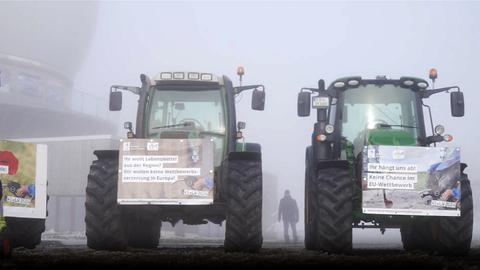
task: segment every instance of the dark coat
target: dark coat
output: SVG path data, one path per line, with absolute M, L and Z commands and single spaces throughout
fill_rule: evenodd
M 289 196 L 285 195 L 280 201 L 278 213 L 278 216 L 279 222 L 282 218 L 284 221 L 291 222 L 298 222 L 299 218 L 299 216 L 297 204 L 295 200 Z

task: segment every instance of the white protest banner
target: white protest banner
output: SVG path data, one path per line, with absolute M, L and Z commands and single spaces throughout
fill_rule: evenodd
M 209 139 L 127 139 L 121 141 L 119 161 L 118 202 L 122 204 L 213 204 L 214 173 L 213 162 L 214 158 L 213 141 Z
M 460 216 L 461 212 L 459 203 L 460 197 L 460 148 L 436 147 L 396 146 L 374 145 L 364 147 L 363 156 L 363 163 L 361 175 L 362 182 L 362 207 L 363 213 L 370 214 L 443 216 Z

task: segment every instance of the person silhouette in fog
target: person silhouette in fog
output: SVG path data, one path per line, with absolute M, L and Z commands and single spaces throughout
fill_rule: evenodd
M 285 190 L 284 197 L 280 200 L 278 214 L 278 219 L 279 223 L 283 218 L 284 230 L 284 234 L 285 242 L 289 243 L 289 238 L 288 231 L 290 226 L 292 231 L 293 237 L 294 242 L 297 242 L 297 238 L 296 225 L 299 219 L 299 215 L 296 200 L 291 197 L 289 190 Z

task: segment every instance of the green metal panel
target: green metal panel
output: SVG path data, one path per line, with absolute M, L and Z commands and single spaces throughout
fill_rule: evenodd
M 244 152 L 245 150 L 245 142 L 243 141 L 244 142 L 237 141 L 236 144 L 235 151 L 238 152 Z
M 386 129 L 373 129 L 368 131 L 367 139 L 368 143 L 374 145 L 393 145 L 412 146 L 417 145 L 415 138 L 411 134 L 407 132 L 402 130 L 391 129 L 385 128 Z

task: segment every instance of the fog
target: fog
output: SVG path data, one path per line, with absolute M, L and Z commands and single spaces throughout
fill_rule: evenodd
M 478 180 L 480 173 L 475 156 L 480 149 L 474 135 L 480 133 L 480 128 L 476 123 L 479 116 L 477 74 L 480 57 L 479 21 L 480 2 L 396 2 L 392 3 L 355 1 L 347 2 L 301 2 L 297 1 L 227 2 L 127 2 L 101 2 L 71 30 L 71 34 L 65 34 L 64 39 L 75 37 L 75 29 L 84 27 L 83 23 L 96 22 L 82 51 L 71 50 L 72 55 L 82 55 L 74 76 L 74 88 L 104 102 L 104 108 L 97 104 L 96 113 L 107 117 L 119 128 L 125 120 L 135 122 L 136 102 L 134 95 L 124 94 L 124 110 L 120 112 L 107 112 L 107 100 L 110 84 L 139 85 L 140 72 L 152 76 L 162 71 L 200 71 L 229 76 L 237 84 L 236 67 L 242 65 L 246 71 L 242 84 L 264 84 L 266 88 L 266 106 L 263 112 L 250 110 L 250 93 L 244 94 L 237 104 L 237 119 L 248 123 L 244 134 L 247 141 L 260 143 L 262 147 L 263 170 L 275 184 L 264 184 L 274 190 L 264 190 L 264 201 L 276 206 L 285 189 L 289 189 L 298 203 L 301 214 L 298 229 L 303 232 L 304 166 L 305 148 L 309 143 L 315 119 L 313 115 L 306 118 L 299 118 L 296 113 L 296 97 L 300 87 L 316 87 L 318 79 L 325 79 L 327 84 L 340 77 L 357 75 L 369 79 L 381 74 L 393 79 L 403 76 L 428 77 L 428 70 L 433 67 L 439 70 L 438 87 L 456 85 L 460 86 L 465 95 L 465 118 L 451 118 L 449 94 L 436 94 L 426 101 L 432 108 L 434 124 L 443 124 L 454 139 L 449 145 L 462 147 L 462 160 L 470 165 L 466 170 L 472 182 L 477 218 L 480 212 Z M 56 10 L 54 6 L 75 5 L 80 7 L 91 3 L 56 3 L 50 3 L 46 10 L 53 17 L 68 16 Z M 22 26 L 39 25 L 33 20 L 24 20 Z M 30 44 L 33 48 L 47 46 L 48 43 L 37 42 Z M 476 217 L 475 239 L 479 238 L 479 223 Z M 24 45 L 21 39 L 14 39 L 16 46 Z M 265 216 L 275 215 L 275 211 L 263 212 Z M 53 56 L 56 52 L 47 48 L 47 54 Z M 279 237 L 281 226 L 276 223 Z M 116 135 L 124 135 L 121 129 Z

